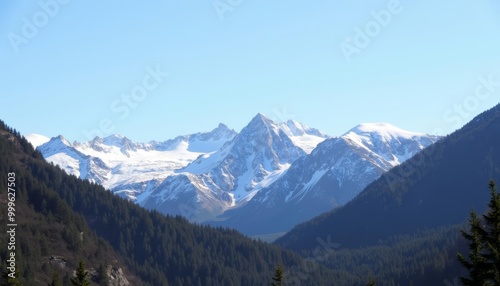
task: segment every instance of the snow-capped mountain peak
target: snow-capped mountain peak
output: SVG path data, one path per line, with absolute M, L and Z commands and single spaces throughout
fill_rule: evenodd
M 392 140 L 396 138 L 402 138 L 409 139 L 417 137 L 425 136 L 425 133 L 420 133 L 407 131 L 390 124 L 382 122 L 376 123 L 366 123 L 360 124 L 347 132 L 342 136 L 348 136 L 351 134 L 355 134 L 359 136 L 367 136 L 375 134 L 379 135 L 379 138 L 383 138 L 384 140 L 388 141 Z
M 286 172 L 270 185 L 261 190 L 246 204 L 238 208 L 228 210 L 220 217 L 226 219 L 222 222 L 212 222 L 212 224 L 235 228 L 249 235 L 268 233 L 280 231 L 287 231 L 296 224 L 311 218 L 321 213 L 345 204 L 355 197 L 365 187 L 382 174 L 436 141 L 438 137 L 418 133 L 408 132 L 388 124 L 362 124 L 352 129 L 341 137 L 332 137 L 319 144 L 309 155 L 300 158 L 293 162 Z
M 50 156 L 72 147 L 72 144 L 66 139 L 61 135 L 58 136 L 54 137 L 53 136 L 50 140 L 43 144 L 38 147 L 38 148 L 44 155 L 45 156 Z
M 221 123 L 212 131 L 179 136 L 168 141 L 139 143 L 117 134 L 81 143 L 76 142 L 72 144 L 62 136 L 54 137 L 38 147 L 47 160 L 60 166 L 70 174 L 99 183 L 115 193 L 133 200 L 144 207 L 157 210 L 166 214 L 179 214 L 198 222 L 226 219 L 226 225 L 250 232 L 261 232 L 265 221 L 276 215 L 275 221 L 284 220 L 282 227 L 289 227 L 318 213 L 346 203 L 359 193 L 365 186 L 385 172 L 436 141 L 438 137 L 403 130 L 387 123 L 370 123 L 360 124 L 339 137 L 330 137 L 313 128 L 308 127 L 292 119 L 279 124 L 259 113 L 238 133 Z
M 280 165 L 291 163 L 295 159 L 305 154 L 298 146 L 294 145 L 291 139 L 282 131 L 278 125 L 263 114 L 259 113 L 241 131 L 233 140 L 229 142 L 216 152 L 207 156 L 202 156 L 181 171 L 197 174 L 209 173 L 226 168 L 234 168 L 236 172 L 231 175 L 235 176 L 239 176 L 248 170 L 248 166 L 256 172 L 271 172 L 279 168 Z M 251 163 L 247 161 L 251 158 Z
M 221 123 L 218 126 L 218 127 L 209 132 L 203 133 L 198 133 L 191 135 L 187 136 L 183 139 L 187 140 L 189 146 L 187 150 L 194 152 L 206 153 L 210 153 L 220 149 L 223 145 L 232 139 L 237 135 L 237 132 L 229 128 L 225 124 Z
M 198 133 L 190 135 L 179 136 L 175 139 L 159 142 L 138 143 L 118 134 L 111 135 L 104 138 L 97 137 L 87 142 L 82 143 L 76 142 L 72 144 L 61 136 L 55 137 L 38 147 L 44 156 L 46 160 L 60 166 L 68 172 L 81 178 L 94 181 L 115 192 L 131 199 L 135 199 L 137 195 L 153 188 L 160 184 L 164 179 L 173 174 L 176 170 L 184 167 L 198 157 L 216 151 L 228 141 L 232 140 L 237 133 L 221 123 L 217 128 L 209 132 Z
M 119 150 L 120 153 L 128 157 L 130 156 L 130 152 L 135 151 L 138 149 L 144 149 L 148 144 L 136 143 L 129 139 L 121 135 L 117 134 L 113 134 L 104 138 L 96 137 L 90 141 L 83 143 L 76 142 L 72 145 L 78 149 L 85 153 L 88 153 L 85 151 L 94 151 L 109 154 L 115 153 Z
M 84 179 L 87 179 L 101 184 L 105 181 L 106 174 L 109 170 L 108 166 L 99 158 L 94 158 L 83 153 L 78 150 L 67 140 L 62 136 L 52 137 L 49 141 L 39 146 L 37 149 L 42 153 L 46 160 L 60 166 L 64 170 L 68 173 Z
M 294 136 L 298 136 L 306 134 L 305 130 L 308 128 L 303 125 L 303 124 L 294 120 L 291 119 L 287 121 L 282 123 L 281 125 L 283 130 L 286 130 L 290 132 L 288 133 Z
M 296 136 L 311 135 L 324 138 L 329 137 L 318 130 L 314 128 L 311 128 L 297 121 L 291 119 L 287 121 L 282 123 L 281 124 L 280 126 L 287 135 L 292 136 Z
M 125 144 L 127 143 L 131 143 L 133 142 L 124 136 L 119 134 L 113 134 L 102 139 L 102 143 L 106 144 L 107 145 L 121 147 Z
M 307 126 L 301 123 L 294 120 L 288 120 L 288 121 L 281 123 L 279 127 L 293 142 L 308 154 L 320 143 L 324 141 L 324 140 L 329 137 L 318 130 Z
M 432 144 L 437 141 L 439 137 L 416 132 L 407 131 L 387 123 L 364 123 L 353 128 L 340 137 L 350 144 L 360 147 L 367 152 L 374 154 L 374 158 L 380 158 L 380 164 L 385 164 L 389 163 L 391 168 L 398 165 L 408 159 L 420 150 Z M 388 168 L 380 166 L 384 169 Z
M 259 112 L 241 132 L 242 133 L 246 130 L 259 130 L 263 131 L 269 129 L 271 129 L 277 132 L 279 128 L 277 124 L 270 119 L 264 115 L 260 113 Z
M 205 138 L 208 139 L 216 139 L 214 140 L 220 139 L 224 136 L 225 136 L 229 134 L 235 135 L 233 134 L 237 133 L 233 130 L 229 129 L 229 127 L 222 123 L 219 123 L 218 127 L 208 133 L 204 133 L 206 134 Z
M 50 138 L 39 134 L 32 133 L 24 136 L 33 146 L 35 148 L 50 141 Z
M 308 134 L 309 129 L 299 123 L 290 122 L 294 129 L 289 129 L 286 124 L 279 125 L 259 112 L 235 137 L 216 152 L 201 156 L 184 168 L 177 171 L 177 177 L 169 178 L 167 183 L 163 184 L 152 193 L 149 200 L 144 201 L 144 205 L 148 208 L 163 209 L 172 204 L 168 198 L 177 197 L 180 190 L 189 192 L 196 197 L 218 197 L 226 199 L 219 201 L 211 200 L 212 204 L 209 208 L 218 211 L 211 216 L 221 214 L 225 209 L 237 207 L 248 201 L 263 188 L 271 184 L 283 174 L 296 159 L 307 154 L 304 149 L 309 151 L 325 138 Z M 192 208 L 198 209 L 202 206 L 200 202 L 190 202 Z M 201 220 L 198 216 L 190 219 Z

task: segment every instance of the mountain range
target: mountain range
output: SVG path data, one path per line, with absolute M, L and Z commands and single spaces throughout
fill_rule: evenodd
M 404 235 L 420 230 L 465 223 L 472 208 L 478 213 L 485 213 L 490 194 L 488 184 L 490 180 L 500 180 L 500 105 L 480 114 L 462 128 L 444 138 L 405 162 L 386 173 L 369 185 L 354 199 L 344 206 L 323 214 L 306 223 L 297 226 L 283 237 L 278 240 L 279 244 L 290 249 L 301 251 L 312 248 L 318 237 L 327 237 L 337 243 L 350 248 L 376 245 L 381 241 L 395 235 Z
M 253 285 L 265 284 L 257 276 L 269 270 L 279 256 L 284 263 L 287 285 L 357 285 L 365 285 L 369 282 L 384 285 L 458 285 L 460 277 L 467 277 L 468 273 L 456 259 L 457 252 L 466 254 L 468 245 L 460 234 L 472 208 L 479 214 L 486 212 L 489 194 L 488 183 L 491 178 L 499 182 L 500 172 L 500 104 L 476 117 L 462 128 L 443 138 L 405 131 L 385 123 L 360 124 L 337 138 L 311 132 L 300 133 L 304 143 L 315 136 L 320 143 L 308 151 L 294 143 L 298 139 L 286 134 L 286 126 L 302 126 L 295 123 L 276 124 L 259 114 L 245 128 L 212 152 L 203 153 L 177 169 L 147 195 L 144 191 L 133 197 L 123 192 L 119 192 L 128 202 L 114 195 L 95 184 L 69 176 L 42 161 L 41 156 L 16 132 L 7 130 L 5 135 L 0 136 L 1 168 L 19 173 L 21 206 L 26 212 L 35 211 L 42 218 L 29 225 L 30 232 L 37 233 L 38 240 L 29 243 L 21 239 L 22 248 L 36 246 L 46 232 L 35 229 L 43 222 L 67 223 L 66 213 L 76 211 L 69 231 L 60 234 L 69 249 L 74 247 L 83 230 L 87 236 L 89 229 L 78 227 L 86 224 L 111 244 L 117 253 L 108 255 L 122 255 L 130 274 L 138 273 L 141 278 L 159 285 L 164 281 L 175 281 L 175 285 L 192 285 L 206 282 Z M 275 242 L 276 252 L 267 244 L 249 239 L 232 230 L 190 224 L 181 217 L 163 216 L 156 211 L 146 211 L 129 201 L 143 198 L 148 200 L 172 187 L 165 182 L 177 177 L 211 187 L 207 182 L 233 183 L 236 189 L 244 176 L 225 177 L 234 174 L 243 174 L 249 170 L 260 181 L 241 192 L 228 192 L 230 208 L 212 216 L 211 224 L 238 228 L 248 234 L 278 231 L 292 227 L 285 225 L 291 220 L 303 221 L 301 208 L 311 213 L 324 206 L 328 211 L 296 226 Z M 75 147 L 86 143 L 64 143 L 70 147 L 54 154 L 85 158 L 89 167 L 107 160 L 83 153 Z M 182 211 L 196 213 L 198 205 L 178 199 Z M 358 191 L 353 184 L 372 174 L 374 178 Z M 300 253 L 308 263 L 284 251 L 281 247 Z M 29 261 L 44 259 L 34 251 L 29 251 Z M 40 151 L 48 143 L 45 138 L 37 136 Z M 87 260 L 96 267 L 96 252 Z M 35 263 L 30 269 L 43 269 Z M 78 248 L 81 254 L 88 248 Z M 113 140 L 95 138 L 104 142 Z
M 332 137 L 292 120 L 278 124 L 259 113 L 238 133 L 222 124 L 210 132 L 182 136 L 163 142 L 136 143 L 120 135 L 114 135 L 104 138 L 96 138 L 88 142 L 71 144 L 60 135 L 44 143 L 43 137 L 31 135 L 27 136 L 48 161 L 58 165 L 69 174 L 98 183 L 117 194 L 134 201 L 145 208 L 157 210 L 165 214 L 183 215 L 192 221 L 235 228 L 249 235 L 264 234 L 287 231 L 296 224 L 349 202 L 370 183 L 380 177 L 383 173 L 400 164 L 428 146 L 439 140 L 437 136 L 405 131 L 386 123 L 360 124 L 339 137 Z
M 355 197 L 370 183 L 392 168 L 407 160 L 426 147 L 437 141 L 440 137 L 405 131 L 386 123 L 360 124 L 340 137 L 329 138 L 317 146 L 312 153 L 296 160 L 284 174 L 272 184 L 262 190 L 257 194 L 245 206 L 226 212 L 227 219 L 221 225 L 236 228 L 245 233 L 253 235 L 277 232 L 285 232 L 297 224 L 310 219 L 322 213 L 343 205 L 347 203 Z
M 176 170 L 182 168 L 201 155 L 216 151 L 226 142 L 234 137 L 237 133 L 221 123 L 219 126 L 210 132 L 181 136 L 162 142 L 137 143 L 121 135 L 112 135 L 105 138 L 97 137 L 90 141 L 83 143 L 74 142 L 73 145 L 62 136 L 55 137 L 47 141 L 43 136 L 27 135 L 27 139 L 34 145 L 38 145 L 37 149 L 43 154 L 47 161 L 59 166 L 69 174 L 98 183 L 117 194 L 135 201 L 136 196 L 155 187 Z
M 9 184 L 0 195 L 0 203 L 5 209 L 9 208 L 9 231 L 15 235 L 0 235 L 0 243 L 10 246 L 0 248 L 1 265 L 4 270 L 0 281 L 0 285 L 76 285 L 148 286 L 165 285 L 187 286 L 206 285 L 267 285 L 271 284 L 274 269 L 279 264 L 287 269 L 311 267 L 306 285 L 324 285 L 333 280 L 333 272 L 318 264 L 309 262 L 292 252 L 276 246 L 249 238 L 236 231 L 192 224 L 180 216 L 165 216 L 155 211 L 149 211 L 126 199 L 116 196 L 99 185 L 73 176 L 45 161 L 41 153 L 33 149 L 32 145 L 18 132 L 0 121 L 0 180 Z M 74 271 L 77 267 L 83 271 Z

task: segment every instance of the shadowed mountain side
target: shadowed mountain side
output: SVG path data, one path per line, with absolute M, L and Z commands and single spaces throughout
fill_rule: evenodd
M 485 210 L 489 195 L 487 183 L 490 179 L 500 179 L 500 105 L 483 113 L 459 130 L 448 136 L 399 166 L 393 169 L 371 184 L 356 198 L 345 206 L 319 216 L 296 227 L 285 236 L 277 240 L 277 244 L 296 250 L 309 249 L 317 237 L 330 235 L 332 240 L 347 247 L 353 247 L 374 244 L 388 236 L 412 232 L 418 229 L 435 227 L 466 222 L 470 209 L 474 209 L 479 213 Z

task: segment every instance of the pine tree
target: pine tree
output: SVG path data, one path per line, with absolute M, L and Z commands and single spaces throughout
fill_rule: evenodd
M 485 236 L 484 231 L 481 227 L 481 222 L 475 212 L 471 210 L 470 215 L 471 217 L 469 221 L 470 231 L 468 232 L 461 230 L 462 236 L 469 241 L 469 262 L 460 252 L 458 255 L 458 259 L 463 266 L 469 271 L 469 278 L 461 277 L 461 281 L 465 286 L 470 285 L 475 285 L 479 286 L 485 285 L 487 278 L 487 270 L 486 259 L 484 256 L 484 245 L 480 239 Z
M 80 260 L 78 269 L 77 269 L 76 273 L 76 277 L 72 278 L 71 280 L 71 284 L 74 286 L 90 286 L 90 282 L 88 278 L 88 273 L 85 268 L 85 264 Z
M 469 277 L 461 277 L 461 280 L 464 285 L 476 285 L 480 286 L 489 285 L 500 285 L 500 257 L 499 253 L 500 249 L 500 196 L 496 191 L 495 182 L 491 180 L 489 184 L 491 196 L 490 201 L 488 204 L 489 209 L 485 215 L 483 215 L 484 223 L 483 227 L 481 221 L 475 212 L 471 211 L 471 218 L 469 221 L 470 228 L 469 232 L 461 231 L 464 238 L 469 241 L 469 257 L 470 261 L 465 258 L 462 254 L 458 253 L 458 259 L 461 263 L 469 272 Z
M 271 283 L 272 286 L 283 286 L 284 276 L 283 268 L 280 262 L 276 268 L 274 277 L 272 279 L 274 282 Z
M 500 194 L 497 193 L 494 180 L 489 182 L 491 200 L 488 205 L 489 209 L 487 213 L 483 217 L 485 224 L 485 231 L 482 238 L 485 243 L 487 251 L 485 257 L 488 261 L 489 276 L 494 285 L 500 285 Z

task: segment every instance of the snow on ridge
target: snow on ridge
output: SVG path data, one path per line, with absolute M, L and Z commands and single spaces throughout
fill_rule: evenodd
M 184 168 L 176 171 L 177 177 L 169 178 L 170 183 L 160 191 L 168 193 L 175 193 L 175 186 L 181 181 L 186 180 L 190 181 L 191 186 L 199 192 L 206 192 L 210 194 L 219 194 L 220 202 L 210 201 L 216 216 L 225 210 L 238 207 L 249 201 L 262 189 L 268 186 L 278 179 L 288 168 L 294 160 L 306 154 L 305 147 L 298 146 L 297 141 L 311 150 L 323 139 L 307 133 L 313 129 L 307 130 L 298 123 L 293 125 L 294 130 L 287 129 L 271 120 L 264 115 L 259 113 L 230 141 L 226 142 L 222 148 L 212 153 L 202 155 Z M 159 207 L 163 202 L 152 204 L 150 199 L 147 203 L 150 207 Z M 222 200 L 222 196 L 228 199 Z
M 95 138 L 89 142 L 71 144 L 61 136 L 53 139 L 41 147 L 46 146 L 44 155 L 48 161 L 55 161 L 68 172 L 85 179 L 93 180 L 121 196 L 125 196 L 143 206 L 169 212 L 175 204 L 183 204 L 200 212 L 189 219 L 200 220 L 208 215 L 218 215 L 225 210 L 238 208 L 255 199 L 256 203 L 263 203 L 260 198 L 269 196 L 270 192 L 261 193 L 289 173 L 281 190 L 291 188 L 291 184 L 300 183 L 294 191 L 283 194 L 284 203 L 291 203 L 308 197 L 308 193 L 317 190 L 318 182 L 329 172 L 338 177 L 339 189 L 349 178 L 360 179 L 355 175 L 376 172 L 365 169 L 384 170 L 399 164 L 424 145 L 435 140 L 425 134 L 406 131 L 386 123 L 367 123 L 356 126 L 341 137 L 331 137 L 292 119 L 278 124 L 259 113 L 239 134 L 222 124 L 210 132 L 179 136 L 173 139 L 161 142 L 136 143 L 121 135 L 111 135 L 105 138 Z M 308 153 L 315 159 L 308 161 L 306 172 L 289 172 L 290 168 L 298 158 L 308 158 Z M 339 145 L 340 151 L 326 147 Z M 304 178 L 294 179 L 305 174 Z M 55 155 L 52 159 L 48 154 Z
M 300 148 L 308 154 L 309 154 L 316 148 L 318 144 L 329 138 L 318 130 L 307 126 L 301 123 L 294 120 L 289 120 L 282 123 L 278 126 L 292 141 L 294 145 L 298 146 Z
M 60 166 L 68 173 L 75 175 L 83 179 L 93 180 L 116 193 L 131 199 L 136 199 L 140 193 L 145 191 L 150 192 L 156 186 L 169 176 L 174 175 L 176 170 L 183 168 L 200 156 L 205 155 L 209 152 L 213 152 L 234 136 L 235 132 L 221 123 L 217 128 L 210 132 L 198 133 L 191 135 L 179 136 L 174 139 L 162 142 L 137 143 L 119 134 L 115 134 L 102 138 L 97 137 L 92 140 L 82 143 L 76 142 L 72 144 L 61 136 L 55 137 L 42 144 L 38 148 L 47 160 Z
M 295 120 L 291 119 L 289 120 L 281 123 L 280 126 L 281 128 L 287 135 L 292 136 L 299 136 L 307 134 L 310 135 L 327 138 L 328 136 L 324 134 L 320 131 L 314 128 L 312 128 Z
M 343 136 L 353 133 L 360 136 L 366 135 L 374 133 L 380 134 L 384 139 L 389 140 L 393 138 L 403 138 L 410 139 L 416 137 L 428 136 L 428 134 L 416 132 L 407 131 L 395 126 L 388 123 L 382 122 L 377 122 L 375 123 L 366 123 L 360 124 L 347 132 Z
M 309 154 L 316 148 L 319 143 L 323 142 L 326 138 L 323 138 L 311 135 L 305 135 L 301 136 L 297 136 L 291 137 L 290 138 L 294 144 L 300 148 L 308 154 Z
M 343 139 L 362 148 L 372 154 L 374 158 L 380 158 L 384 164 L 388 164 L 392 167 L 399 165 L 427 146 L 437 141 L 441 137 L 423 133 L 407 131 L 387 123 L 380 122 L 378 123 L 367 123 L 361 124 L 353 128 L 340 137 Z
M 32 133 L 28 134 L 27 133 L 24 137 L 32 144 L 34 148 L 38 148 L 37 147 L 46 143 L 50 141 L 50 138 L 43 135 Z

